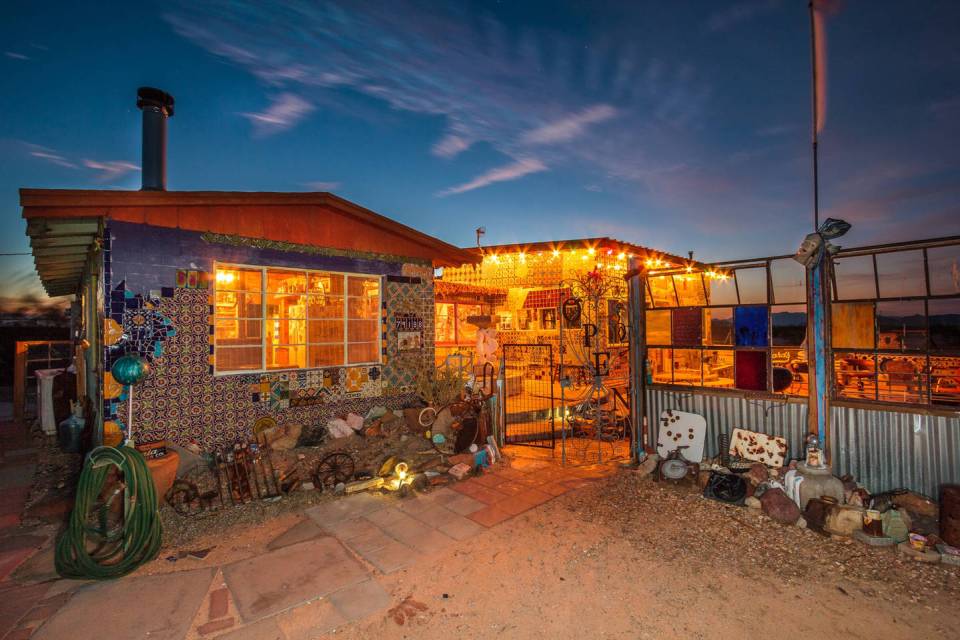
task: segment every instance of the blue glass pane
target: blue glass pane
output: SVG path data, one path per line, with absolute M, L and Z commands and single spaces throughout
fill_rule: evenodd
M 735 345 L 740 346 L 754 346 L 761 347 L 768 346 L 768 308 L 764 306 L 741 306 L 735 308 L 734 318 L 735 334 Z

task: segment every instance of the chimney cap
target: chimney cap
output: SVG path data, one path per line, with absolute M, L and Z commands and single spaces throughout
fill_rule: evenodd
M 156 108 L 162 110 L 166 116 L 173 116 L 174 112 L 174 97 L 163 90 L 151 87 L 140 87 L 137 91 L 137 107 L 141 109 L 148 108 Z

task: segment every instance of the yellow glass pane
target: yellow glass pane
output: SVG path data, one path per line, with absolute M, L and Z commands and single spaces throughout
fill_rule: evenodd
M 717 388 L 733 388 L 735 383 L 734 374 L 734 352 L 730 350 L 705 350 L 702 355 L 703 363 L 703 386 Z
M 267 352 L 267 369 L 302 368 L 306 366 L 306 345 L 281 345 L 277 346 L 268 347 Z
M 648 283 L 649 291 L 652 296 L 655 307 L 673 307 L 677 306 L 677 301 L 671 276 L 657 276 L 648 278 Z
M 221 266 L 216 269 L 214 279 L 214 287 L 217 291 L 222 290 L 256 292 L 260 292 L 262 288 L 262 271 L 258 270 L 243 269 Z
M 453 343 L 456 341 L 455 328 L 455 305 L 448 303 L 437 303 L 435 306 L 435 332 L 436 342 L 441 343 Z
M 308 274 L 308 293 L 313 294 L 342 296 L 344 289 L 344 276 L 340 274 L 312 272 Z
M 267 315 L 268 318 L 294 319 L 302 319 L 306 317 L 306 297 L 301 295 L 268 295 L 266 303 Z
M 661 311 L 646 311 L 646 340 L 648 345 L 670 345 L 671 341 L 671 311 L 667 310 Z
M 309 295 L 307 298 L 307 311 L 309 318 L 313 319 L 326 318 L 338 318 L 342 319 L 344 315 L 344 300 L 342 296 L 326 295 Z
M 324 344 L 320 345 L 312 344 L 308 346 L 309 367 L 314 368 L 318 367 L 341 366 L 344 364 L 344 345 L 341 343 L 329 345 Z
M 875 400 L 877 391 L 877 376 L 875 359 L 872 353 L 845 353 L 843 354 L 835 354 L 834 359 L 835 374 L 834 375 L 837 395 L 846 398 Z
M 873 303 L 833 303 L 832 308 L 832 343 L 834 348 L 853 349 L 872 349 L 874 345 L 874 310 Z
M 732 276 L 725 274 L 721 274 L 707 279 L 708 295 L 708 304 L 713 305 L 735 305 L 739 303 L 737 294 L 736 283 Z
M 234 319 L 216 318 L 214 322 L 215 334 L 215 344 L 219 346 L 254 345 L 261 345 L 261 335 L 262 321 L 258 319 L 253 320 L 247 319 Z
M 227 317 L 261 318 L 262 314 L 262 297 L 260 293 L 251 293 L 228 291 L 216 291 L 215 296 L 215 315 Z
M 693 349 L 674 349 L 672 353 L 674 384 L 682 385 L 701 386 L 701 351 Z
M 680 306 L 702 306 L 706 304 L 706 297 L 703 285 L 703 281 L 699 274 L 691 273 L 692 274 L 675 275 L 673 278 L 680 304 Z
M 355 343 L 353 344 L 348 344 L 348 364 L 372 363 L 379 361 L 379 350 L 378 343 Z
M 219 372 L 258 370 L 262 367 L 262 350 L 260 346 L 252 347 L 225 347 L 217 346 L 215 350 L 215 369 Z
M 653 383 L 668 384 L 672 384 L 672 361 L 670 349 L 653 348 L 647 350 L 648 368 L 648 374 Z
M 348 300 L 348 317 L 360 319 L 375 319 L 380 317 L 380 307 L 379 298 L 357 297 L 350 297 Z
M 306 274 L 302 272 L 278 270 L 267 270 L 267 289 L 268 293 L 276 293 L 299 294 L 306 292 Z
M 273 319 L 267 321 L 266 336 L 268 344 L 280 345 L 295 344 L 304 344 L 307 342 L 306 337 L 306 322 L 303 320 L 281 320 Z
M 379 298 L 380 278 L 378 277 L 347 276 L 348 295 L 353 296 L 369 298 Z
M 371 342 L 376 341 L 381 337 L 378 335 L 379 323 L 375 320 L 354 320 L 352 319 L 348 321 L 348 340 L 351 342 Z
M 310 343 L 342 343 L 344 339 L 344 322 L 341 320 L 310 320 L 308 323 L 308 338 Z

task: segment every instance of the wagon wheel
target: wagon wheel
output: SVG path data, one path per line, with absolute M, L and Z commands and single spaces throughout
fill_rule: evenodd
M 355 463 L 352 457 L 348 453 L 340 452 L 336 452 L 328 455 L 319 462 L 316 468 L 314 475 L 320 486 L 334 486 L 339 483 L 348 481 L 352 478 L 355 471 Z
M 433 407 L 426 407 L 419 413 L 418 422 L 422 427 L 431 427 L 437 418 L 437 410 Z

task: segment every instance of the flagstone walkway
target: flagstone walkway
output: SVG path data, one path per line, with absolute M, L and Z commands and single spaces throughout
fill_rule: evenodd
M 364 493 L 325 503 L 305 511 L 306 518 L 268 544 L 266 553 L 223 566 L 142 577 L 131 577 L 107 583 L 81 583 L 61 580 L 13 588 L 28 612 L 41 597 L 50 600 L 42 616 L 11 609 L 11 624 L 0 629 L 1 640 L 50 640 L 66 637 L 82 640 L 143 637 L 164 639 L 199 638 L 290 640 L 313 638 L 396 605 L 381 583 L 383 577 L 425 561 L 482 534 L 502 522 L 614 471 L 611 466 L 561 467 L 545 460 L 516 457 L 480 476 L 409 498 Z

